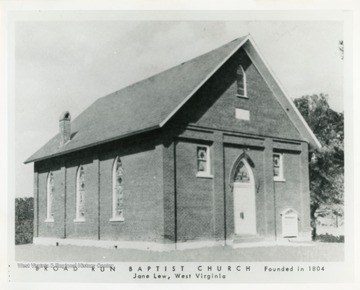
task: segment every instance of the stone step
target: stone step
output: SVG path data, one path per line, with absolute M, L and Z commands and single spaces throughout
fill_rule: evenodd
M 235 244 L 240 243 L 244 243 L 259 242 L 264 240 L 264 238 L 257 235 L 242 235 L 240 236 L 235 236 L 233 240 L 234 245 Z

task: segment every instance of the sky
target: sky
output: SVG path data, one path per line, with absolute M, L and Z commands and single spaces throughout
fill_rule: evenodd
M 295 98 L 308 94 L 327 93 L 330 106 L 336 111 L 343 112 L 343 64 L 339 50 L 339 40 L 343 39 L 343 22 L 327 21 L 206 21 L 36 21 L 15 22 L 15 153 L 16 197 L 33 196 L 33 163 L 25 165 L 22 163 L 58 132 L 58 119 L 62 111 L 69 110 L 73 120 L 98 98 L 211 50 L 244 35 L 251 34 L 260 51 L 290 97 Z

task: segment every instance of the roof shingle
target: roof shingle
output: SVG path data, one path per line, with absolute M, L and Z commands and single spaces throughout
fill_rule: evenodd
M 247 37 L 246 36 L 237 39 L 205 54 L 122 89 L 97 100 L 71 122 L 72 137 L 70 142 L 60 148 L 60 133 L 56 134 L 52 139 L 25 161 L 27 163 L 40 160 L 85 148 L 120 138 L 157 128 L 167 121 L 176 110 L 195 92 L 199 85 L 211 75 L 213 71 L 237 50 Z

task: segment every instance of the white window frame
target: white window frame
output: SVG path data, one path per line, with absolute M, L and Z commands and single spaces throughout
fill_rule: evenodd
M 243 82 L 244 88 L 243 86 L 244 93 L 243 95 L 239 94 L 238 91 L 238 86 L 236 89 L 236 93 L 237 97 L 241 98 L 245 98 L 248 99 L 247 88 L 247 78 L 246 73 L 242 65 L 240 65 L 241 73 L 242 71 Z
M 85 222 L 85 217 L 81 216 L 80 213 L 80 190 L 79 186 L 80 182 L 80 175 L 81 169 L 82 167 L 84 171 L 84 168 L 81 164 L 78 168 L 76 176 L 76 215 L 74 221 L 75 222 L 80 223 Z
M 196 177 L 209 178 L 213 178 L 213 176 L 211 173 L 211 158 L 210 149 L 211 147 L 207 145 L 197 145 L 196 148 L 196 168 L 197 172 Z M 198 171 L 198 163 L 199 159 L 198 154 L 199 148 L 206 148 L 206 170 L 204 171 Z
M 283 182 L 287 181 L 284 178 L 283 157 L 283 153 L 274 152 L 272 156 L 274 158 L 275 155 L 279 156 L 279 174 L 278 176 L 274 176 L 274 181 Z M 272 164 L 272 170 L 274 170 L 274 164 Z M 272 161 L 273 163 L 273 160 Z
M 55 194 L 54 193 L 51 188 L 51 182 L 50 184 L 51 176 L 54 181 L 54 176 L 53 172 L 50 171 L 47 178 L 47 185 L 46 190 L 47 188 L 46 195 L 47 199 L 46 200 L 46 208 L 47 210 L 45 222 L 54 222 L 53 211 L 52 212 L 53 202 L 53 195 L 52 198 L 51 197 L 51 193 L 52 195 Z
M 116 211 L 116 180 L 117 176 L 116 173 L 116 169 L 117 163 L 120 158 L 118 155 L 113 162 L 112 175 L 112 214 L 110 220 L 110 222 L 124 222 L 124 216 L 119 216 L 115 215 Z

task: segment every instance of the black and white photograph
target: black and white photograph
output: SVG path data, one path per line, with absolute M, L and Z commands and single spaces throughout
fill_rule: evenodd
M 255 13 L 253 18 L 244 12 L 223 14 L 219 18 L 205 12 L 194 15 L 178 12 L 92 11 L 90 18 L 86 11 L 60 12 L 33 11 L 25 17 L 14 18 L 8 37 L 10 77 L 13 90 L 8 102 L 12 122 L 9 146 L 13 152 L 7 204 L 12 207 L 8 225 L 9 277 L 16 282 L 94 282 L 99 278 L 104 283 L 204 283 L 299 282 L 309 276 L 309 282 L 346 282 L 353 278 L 349 268 L 354 262 L 354 184 L 346 184 L 352 162 L 346 163 L 352 154 L 346 120 L 352 120 L 352 80 L 351 66 L 346 66 L 347 57 L 352 59 L 351 37 L 346 28 L 346 12 L 318 18 L 304 13 L 303 18 L 289 19 L 281 13 Z

